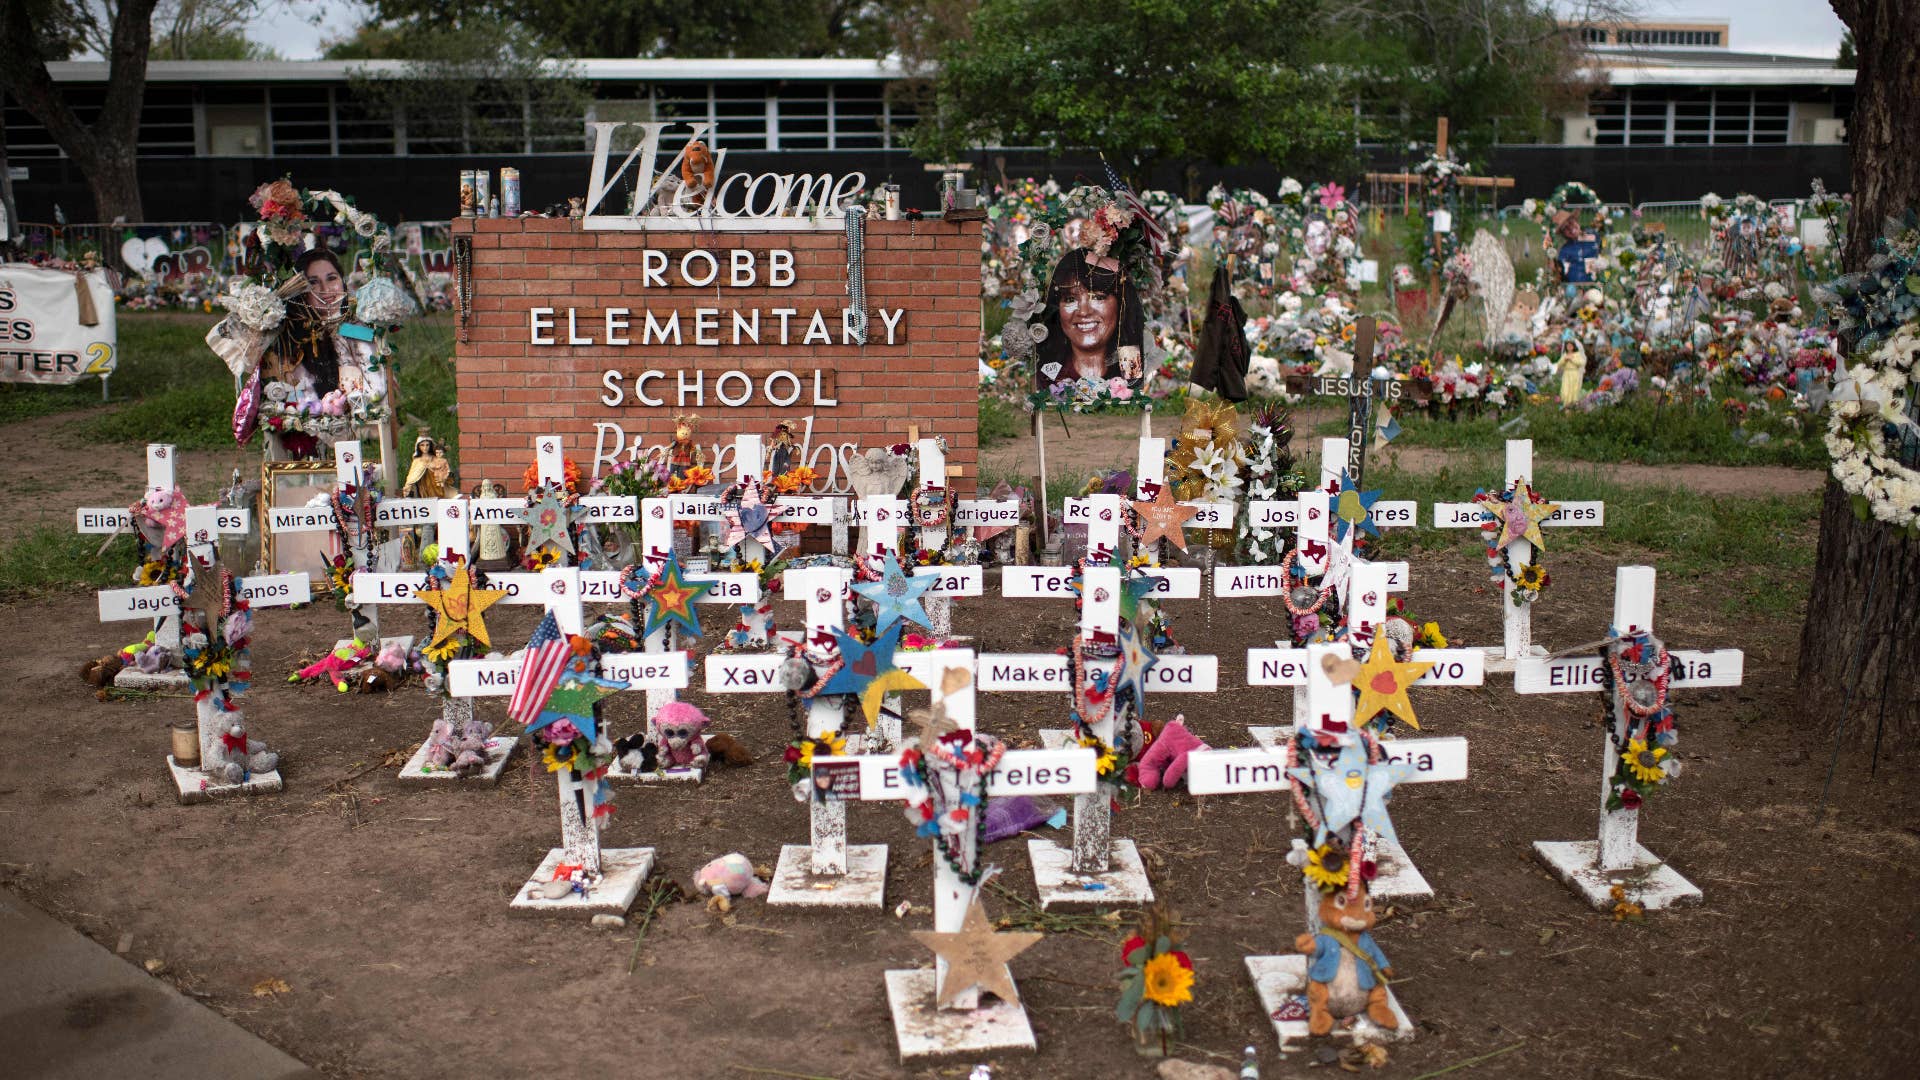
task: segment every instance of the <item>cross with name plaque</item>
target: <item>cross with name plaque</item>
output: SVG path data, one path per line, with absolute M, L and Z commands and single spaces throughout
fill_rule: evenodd
M 1535 842 L 1535 853 L 1564 881 L 1598 910 L 1614 906 L 1613 887 L 1622 886 L 1624 897 L 1647 911 L 1702 901 L 1701 890 L 1637 842 L 1640 797 L 1634 788 L 1616 788 L 1615 777 L 1626 767 L 1638 766 L 1642 778 L 1662 780 L 1679 770 L 1670 752 L 1671 716 L 1663 728 L 1664 697 L 1669 690 L 1739 686 L 1743 678 L 1744 654 L 1739 650 L 1694 651 L 1674 650 L 1667 654 L 1664 677 L 1658 669 L 1662 658 L 1644 655 L 1637 663 L 1621 664 L 1622 656 L 1566 656 L 1521 659 L 1514 673 L 1515 691 L 1521 694 L 1597 692 L 1614 683 L 1615 714 L 1602 718 L 1606 727 L 1602 776 L 1600 826 L 1597 842 Z M 1617 635 L 1645 635 L 1651 650 L 1656 570 L 1645 566 L 1618 567 L 1609 653 L 1625 644 Z M 1623 766 L 1623 747 L 1632 760 Z

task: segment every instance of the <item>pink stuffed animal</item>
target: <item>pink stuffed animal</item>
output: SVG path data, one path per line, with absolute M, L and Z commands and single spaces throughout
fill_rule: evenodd
M 730 910 L 733 898 L 748 899 L 764 896 L 768 891 L 767 885 L 758 879 L 751 861 L 741 853 L 730 853 L 713 860 L 700 869 L 694 878 L 697 892 L 710 897 L 708 907 L 726 911 Z
M 677 700 L 666 703 L 652 717 L 651 726 L 656 735 L 659 748 L 659 765 L 663 768 L 689 767 L 705 769 L 711 756 L 706 745 L 705 733 L 710 721 L 697 707 L 687 702 Z
M 333 684 L 338 692 L 345 693 L 349 688 L 345 676 L 368 659 L 371 650 L 357 641 L 353 641 L 349 645 L 338 648 L 322 659 L 301 669 L 289 677 L 289 682 L 310 682 L 325 679 Z
M 1145 789 L 1169 789 L 1179 784 L 1183 778 L 1187 767 L 1187 755 L 1197 750 L 1209 750 L 1209 746 L 1191 732 L 1184 724 L 1184 714 L 1178 714 L 1157 735 L 1139 760 L 1137 773 L 1139 786 Z

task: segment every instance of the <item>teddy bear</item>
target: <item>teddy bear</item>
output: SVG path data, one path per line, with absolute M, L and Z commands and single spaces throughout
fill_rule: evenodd
M 659 763 L 662 768 L 706 768 L 710 758 L 704 733 L 710 721 L 698 708 L 687 702 L 677 700 L 669 702 L 653 715 L 650 726 L 657 736 Z
M 435 722 L 429 741 L 427 762 L 435 767 L 461 773 L 485 768 L 488 763 L 488 739 L 494 727 L 489 723 L 477 720 L 468 720 L 456 731 L 449 720 L 443 718 Z
M 659 770 L 657 745 L 644 734 L 635 734 L 616 739 L 613 745 L 615 756 L 625 771 L 631 774 L 653 773 Z
M 1207 750 L 1211 748 L 1185 726 L 1183 714 L 1177 714 L 1153 739 L 1139 760 L 1137 774 L 1139 786 L 1144 789 L 1170 789 L 1182 782 L 1187 766 L 1187 754 L 1197 750 Z
M 219 781 L 230 784 L 241 784 L 251 775 L 271 772 L 277 767 L 278 754 L 270 751 L 263 741 L 247 737 L 243 713 L 234 712 L 223 715 L 224 731 L 211 740 L 202 741 L 202 771 Z
M 709 897 L 708 908 L 729 911 L 735 898 L 744 899 L 758 898 L 767 894 L 768 886 L 759 880 L 751 861 L 741 853 L 729 853 L 713 860 L 701 868 L 695 875 L 695 885 L 698 892 Z
M 409 649 L 398 640 L 387 644 L 369 666 L 359 674 L 358 689 L 364 693 L 389 692 L 402 685 L 411 671 Z
M 1369 934 L 1376 921 L 1371 898 L 1363 889 L 1351 895 L 1344 888 L 1322 897 L 1319 909 L 1320 930 L 1300 935 L 1295 940 L 1296 951 L 1310 956 L 1306 982 L 1310 1035 L 1321 1036 L 1331 1033 L 1336 1019 L 1347 1027 L 1362 1014 L 1383 1029 L 1394 1030 L 1398 1023 L 1389 1000 L 1387 983 L 1393 976 L 1388 960 Z

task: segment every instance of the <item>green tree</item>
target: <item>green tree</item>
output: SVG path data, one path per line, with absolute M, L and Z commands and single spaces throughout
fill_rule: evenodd
M 572 57 L 801 57 L 873 55 L 885 32 L 881 0 L 707 0 L 701 4 L 660 0 L 468 0 L 451 4 L 443 0 L 372 0 L 377 20 L 424 28 L 456 26 L 473 20 L 514 22 L 536 35 L 551 50 Z
M 971 36 L 953 41 L 943 50 L 913 139 L 918 153 L 943 159 L 983 144 L 1097 149 L 1142 183 L 1156 164 L 1198 162 L 1223 165 L 1264 159 L 1292 169 L 1325 166 L 1348 157 L 1354 143 L 1350 109 L 1333 80 L 1309 64 L 1303 27 L 1316 10 L 1316 0 L 1113 0 L 1097 7 L 1067 0 L 983 0 L 970 20 Z

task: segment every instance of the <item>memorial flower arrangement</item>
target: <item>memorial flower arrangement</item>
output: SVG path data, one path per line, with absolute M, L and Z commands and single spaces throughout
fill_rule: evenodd
M 1838 332 L 1853 338 L 1855 362 L 1834 385 L 1825 444 L 1833 460 L 1832 474 L 1852 499 L 1855 514 L 1920 536 L 1920 426 L 1915 420 L 1920 393 L 1920 229 L 1920 216 L 1909 210 L 1904 217 L 1886 221 L 1866 270 L 1846 276 L 1817 291 L 1815 296 L 1835 314 Z
M 1145 914 L 1137 931 L 1121 945 L 1120 996 L 1115 1009 L 1116 1017 L 1131 1028 L 1137 1049 L 1146 1054 L 1163 1055 L 1169 1051 L 1171 1041 L 1184 1035 L 1180 1007 L 1192 1003 L 1196 980 L 1192 958 L 1177 947 L 1183 936 L 1170 912 L 1158 903 Z
M 1662 641 L 1646 631 L 1622 636 L 1613 630 L 1601 649 L 1599 675 L 1604 726 L 1617 757 L 1616 770 L 1609 780 L 1608 810 L 1639 809 L 1647 796 L 1682 771 L 1671 749 L 1677 740 L 1676 719 L 1667 699 L 1672 672 L 1670 656 Z
M 801 736 L 791 741 L 785 751 L 784 759 L 788 766 L 787 779 L 790 785 L 800 784 L 809 780 L 815 758 L 845 755 L 847 742 L 846 738 L 837 732 L 828 732 L 817 736 Z

